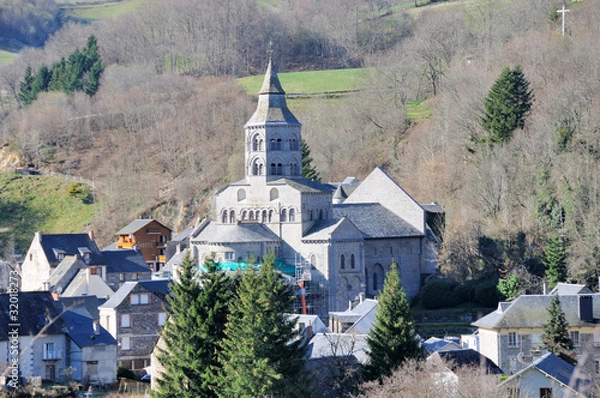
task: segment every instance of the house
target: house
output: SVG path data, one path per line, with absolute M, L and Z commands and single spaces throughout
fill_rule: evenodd
M 351 333 L 366 334 L 371 330 L 374 323 L 379 301 L 372 299 L 364 299 L 358 303 L 355 307 L 350 306 L 346 311 L 336 312 L 329 312 L 329 329 L 334 333 Z
M 410 298 L 419 292 L 422 277 L 436 271 L 438 241 L 426 218 L 441 220 L 438 206 L 427 210 L 411 197 L 406 191 L 381 169 L 377 167 L 362 183 L 352 176 L 341 182 L 325 184 L 303 178 L 301 174 L 301 124 L 287 107 L 285 94 L 271 61 L 269 62 L 255 112 L 244 127 L 245 133 L 243 137 L 245 156 L 245 178 L 221 189 L 214 195 L 214 210 L 210 218 L 203 221 L 189 236 L 192 257 L 199 265 L 214 252 L 219 263 L 237 265 L 252 259 L 260 261 L 269 251 L 276 255 L 278 263 L 290 271 L 294 280 L 306 293 L 306 311 L 326 319 L 330 311 L 343 311 L 357 296 L 374 297 L 378 295 L 392 260 L 398 263 L 403 285 Z
M 581 373 L 579 369 L 551 353 L 547 353 L 529 365 L 501 383 L 499 387 L 505 389 L 509 398 L 581 398 L 591 396 L 591 384 L 590 380 L 586 375 Z
M 34 378 L 58 381 L 68 364 L 67 349 L 68 340 L 64 330 L 64 323 L 50 293 L 46 292 L 19 292 L 18 296 L 9 294 L 0 294 L 0 308 L 4 309 L 0 314 L 0 369 L 7 369 L 8 376 L 6 382 L 10 384 L 13 364 L 18 365 L 17 377 L 25 380 Z
M 102 250 L 101 252 L 106 264 L 106 283 L 116 292 L 124 283 L 129 281 L 146 280 L 150 279 L 152 274 L 152 269 L 150 269 L 144 257 L 139 250 L 133 249 L 119 249 L 115 250 Z
M 11 290 L 11 287 L 17 286 L 21 286 L 20 277 L 17 266 L 14 266 L 10 263 L 4 260 L 0 260 L 0 294 L 4 294 Z
M 118 239 L 116 245 L 116 249 L 131 249 L 135 248 L 139 249 L 148 265 L 153 271 L 157 271 L 166 264 L 166 253 L 167 243 L 171 238 L 172 230 L 154 219 L 136 219 L 117 232 Z
M 545 351 L 542 345 L 542 328 L 548 319 L 547 310 L 553 295 L 522 295 L 513 301 L 499 303 L 497 310 L 483 317 L 471 325 L 477 327 L 479 351 L 492 360 L 508 374 L 515 374 L 542 357 Z M 573 293 L 572 287 L 563 286 L 553 292 L 559 296 L 562 310 L 569 325 L 570 336 L 575 346 L 574 352 L 586 372 L 597 377 L 600 370 L 600 313 L 600 294 L 590 294 L 588 290 L 583 290 L 583 294 L 561 294 L 562 292 Z
M 142 374 L 144 368 L 151 365 L 151 354 L 159 336 L 161 329 L 167 318 L 165 307 L 169 293 L 169 280 L 146 280 L 134 282 L 125 282 L 113 296 L 99 307 L 100 324 L 117 340 L 119 345 L 117 359 L 118 364 Z
M 86 267 L 87 268 L 80 269 L 73 279 L 69 283 L 67 287 L 61 292 L 53 290 L 53 293 L 55 293 L 62 297 L 94 296 L 101 299 L 108 299 L 115 293 L 111 288 L 99 274 L 94 274 L 92 268 Z
M 63 275 L 56 273 L 57 268 L 62 273 L 71 268 L 73 275 L 79 271 L 83 264 L 91 269 L 91 273 L 103 275 L 105 262 L 91 234 L 43 234 L 36 232 L 21 267 L 22 284 L 20 288 L 24 291 L 50 290 L 50 283 L 58 283 L 61 287 L 65 279 Z M 60 264 L 64 261 L 64 265 Z
M 114 383 L 116 379 L 117 357 L 117 340 L 83 307 L 76 307 L 64 312 L 62 316 L 68 338 L 68 364 L 72 369 L 71 378 L 84 385 L 106 385 Z

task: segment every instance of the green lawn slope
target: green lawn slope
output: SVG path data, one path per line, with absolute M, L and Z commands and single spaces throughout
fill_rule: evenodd
M 25 176 L 9 173 L 0 173 L 0 244 L 5 249 L 14 247 L 22 252 L 26 251 L 36 230 L 45 233 L 72 233 L 83 232 L 86 226 L 90 224 L 99 208 L 98 204 L 92 203 L 86 203 L 81 199 L 71 197 L 67 193 L 68 189 L 72 182 L 56 177 L 40 175 L 34 176 Z

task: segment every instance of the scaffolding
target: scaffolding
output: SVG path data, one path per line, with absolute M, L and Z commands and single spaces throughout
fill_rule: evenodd
M 296 253 L 295 258 L 295 278 L 294 291 L 295 295 L 294 306 L 294 312 L 301 314 L 310 314 L 317 315 L 323 319 L 327 319 L 326 296 L 327 289 L 326 288 L 327 284 L 325 278 L 319 272 L 313 272 L 313 266 L 309 261 L 303 258 L 300 254 Z

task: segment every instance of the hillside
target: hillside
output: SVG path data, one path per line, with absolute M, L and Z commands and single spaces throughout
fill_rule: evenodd
M 571 2 L 564 37 L 554 0 L 514 1 L 451 1 L 404 9 L 408 1 L 370 2 L 365 0 L 291 1 L 288 8 L 259 1 L 231 2 L 181 0 L 177 2 L 159 2 L 127 15 L 95 20 L 89 24 L 67 24 L 40 49 L 23 52 L 10 66 L 2 67 L 2 141 L 18 151 L 24 161 L 31 161 L 43 168 L 90 179 L 106 196 L 102 215 L 92 222 L 102 240 L 108 242 L 115 230 L 133 217 L 154 216 L 177 230 L 210 212 L 211 193 L 243 175 L 243 126 L 257 106 L 255 92 L 245 90 L 235 79 L 263 73 L 270 53 L 281 72 L 361 67 L 361 81 L 353 94 L 332 97 L 320 96 L 290 101 L 290 108 L 301 122 L 314 162 L 325 181 L 338 181 L 350 175 L 361 179 L 375 167 L 382 167 L 421 203 L 436 201 L 446 208 L 447 222 L 441 261 L 442 270 L 458 280 L 503 277 L 515 273 L 532 287 L 542 274 L 545 245 L 557 233 L 567 242 L 570 274 L 574 280 L 595 285 L 600 275 L 600 230 L 598 226 L 600 191 L 596 178 L 600 170 L 598 147 L 600 83 L 597 78 L 600 1 Z M 42 93 L 31 105 L 19 109 L 15 97 L 26 65 L 50 64 L 83 45 L 91 32 L 97 36 L 99 49 L 106 66 L 98 93 L 92 99 L 83 94 Z M 535 99 L 523 125 L 500 145 L 478 145 L 488 133 L 480 123 L 487 94 L 504 67 L 521 66 Z M 311 92 L 330 91 L 312 87 Z
M 12 173 L 0 173 L 0 230 L 1 253 L 3 258 L 8 258 L 8 254 L 15 250 L 25 253 L 33 237 L 33 232 L 38 231 L 45 233 L 69 233 L 82 232 L 89 228 L 101 207 L 98 203 L 91 203 L 87 200 L 71 197 L 68 193 L 69 186 L 74 182 L 57 177 L 41 175 L 24 176 Z

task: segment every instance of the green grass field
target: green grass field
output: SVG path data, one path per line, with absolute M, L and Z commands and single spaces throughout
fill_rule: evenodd
M 334 70 L 282 73 L 277 74 L 287 94 L 291 93 L 306 94 L 354 90 L 360 88 L 364 76 L 362 69 L 340 69 Z M 238 82 L 245 88 L 248 93 L 258 93 L 261 87 L 265 75 L 257 75 L 238 79 Z
M 65 7 L 63 10 L 63 19 L 73 19 L 79 21 L 89 22 L 100 19 L 110 18 L 133 12 L 143 6 L 155 1 L 157 0 L 131 0 L 129 1 L 125 1 L 113 3 L 108 3 L 93 5 L 87 5 L 72 7 Z M 77 1 L 78 4 L 82 2 Z
M 22 253 L 27 249 L 33 236 L 31 231 L 40 231 L 44 233 L 71 233 L 82 232 L 86 226 L 92 221 L 99 208 L 99 204 L 86 204 L 80 199 L 70 197 L 67 192 L 71 182 L 56 177 L 40 175 L 34 176 L 26 176 L 10 173 L 0 173 L 0 224 L 0 241 L 6 242 L 13 238 L 16 246 Z
M 0 50 L 0 65 L 7 65 L 12 63 L 17 56 L 17 54 L 3 50 Z

